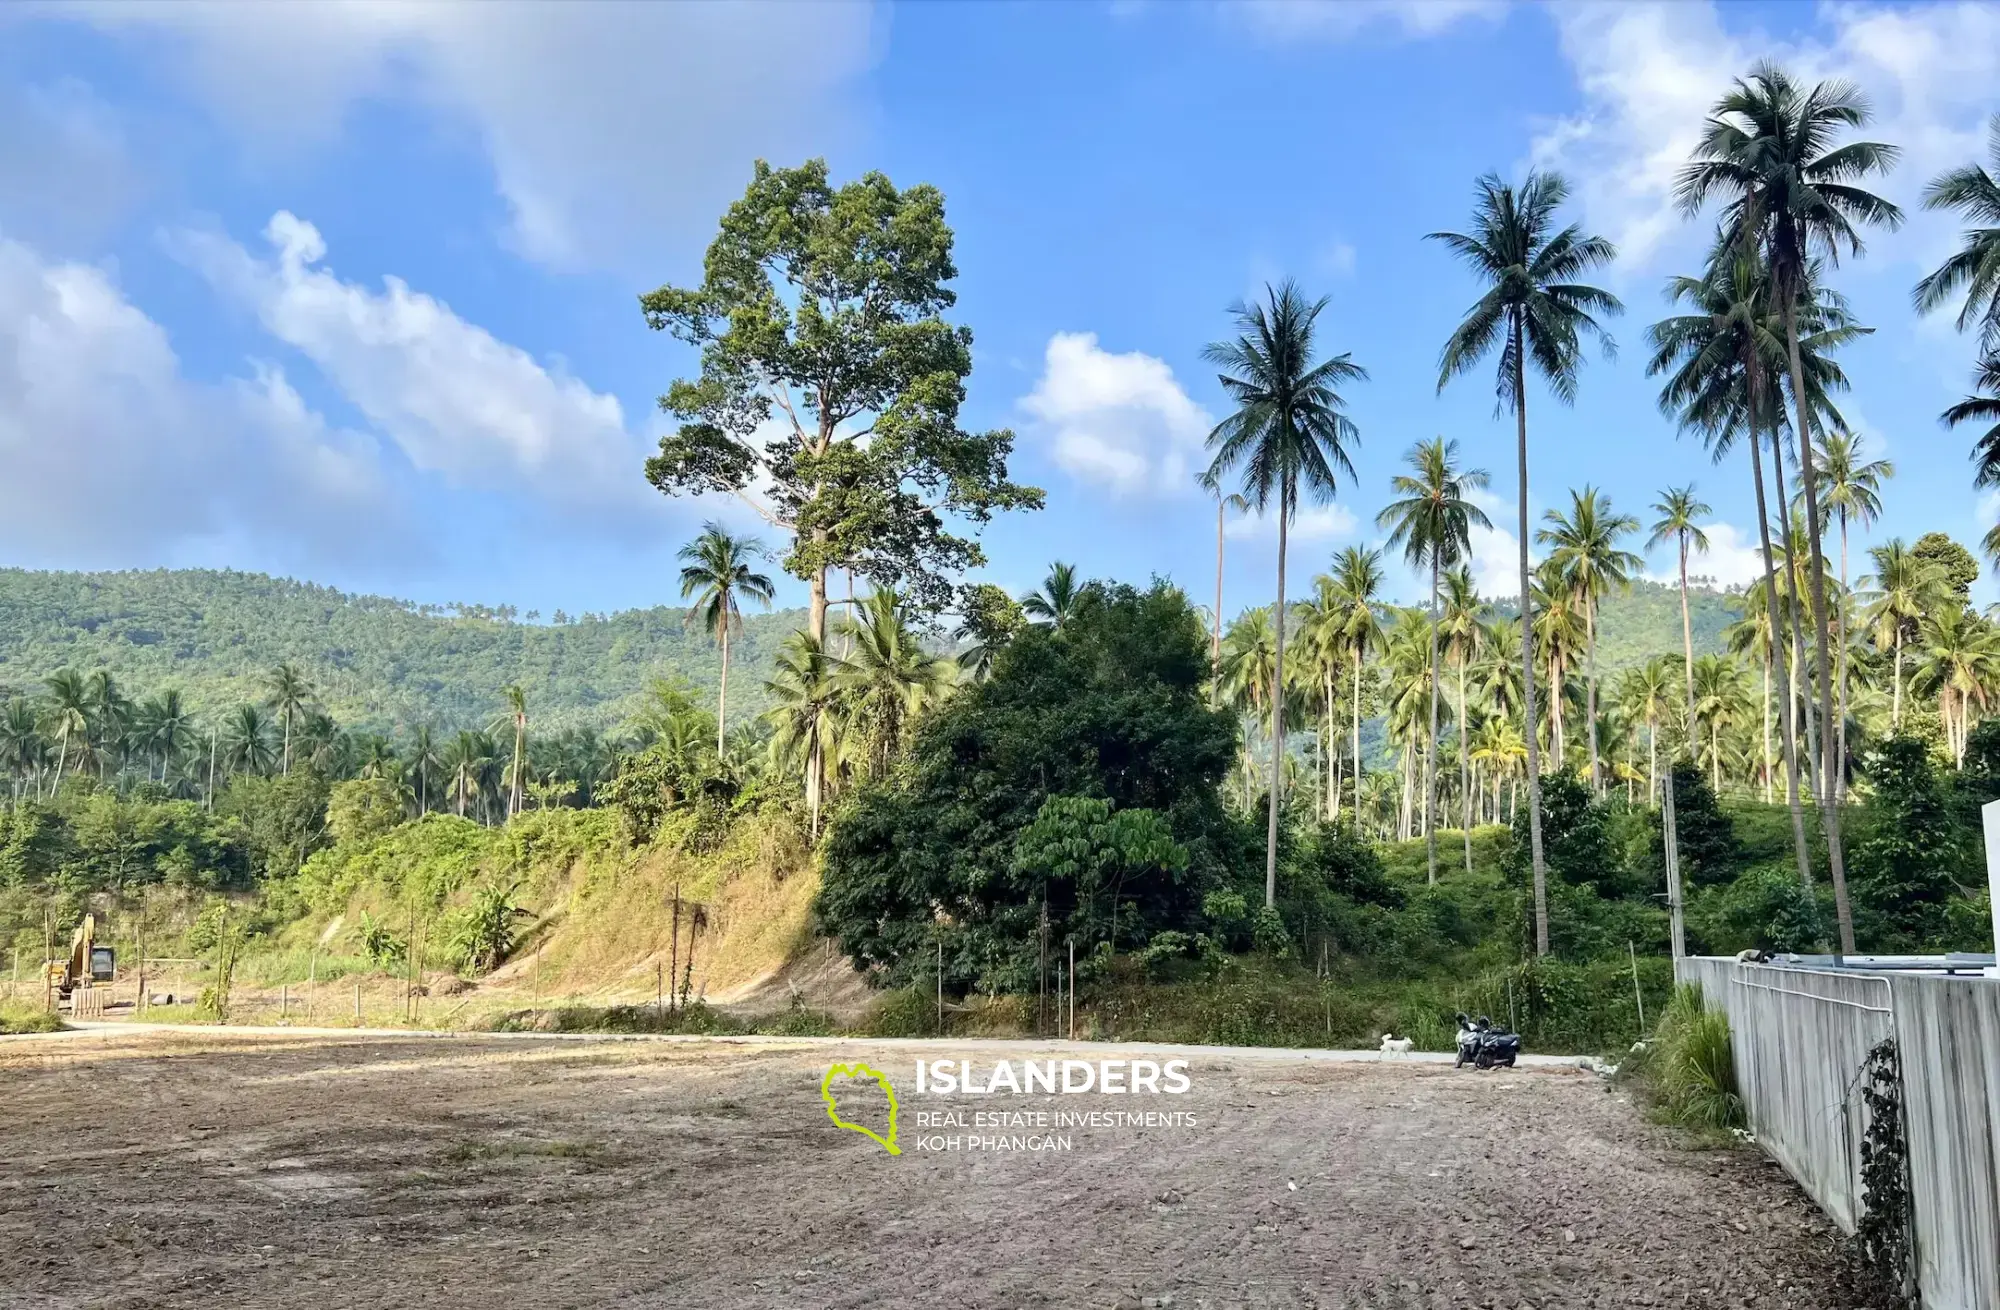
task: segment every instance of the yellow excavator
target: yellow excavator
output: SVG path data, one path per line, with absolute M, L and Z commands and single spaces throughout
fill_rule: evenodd
M 94 914 L 87 913 L 73 935 L 67 959 L 49 961 L 47 965 L 47 982 L 60 1007 L 66 1003 L 74 1010 L 78 1008 L 74 994 L 80 989 L 88 992 L 94 983 L 111 983 L 115 977 L 115 953 L 112 947 L 99 945 L 95 941 L 96 924 Z

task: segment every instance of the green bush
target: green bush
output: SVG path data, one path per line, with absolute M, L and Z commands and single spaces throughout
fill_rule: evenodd
M 1735 1080 L 1730 1030 L 1726 1015 L 1708 1007 L 1698 984 L 1679 984 L 1662 1014 L 1644 1065 L 1663 1113 L 1670 1121 L 1693 1127 L 1718 1131 L 1740 1127 L 1744 1121 L 1743 1107 Z

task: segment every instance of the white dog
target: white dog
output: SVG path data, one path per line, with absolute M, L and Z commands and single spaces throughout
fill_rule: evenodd
M 1413 1048 L 1413 1039 L 1408 1037 L 1396 1038 L 1386 1032 L 1382 1037 L 1380 1050 L 1381 1054 L 1408 1054 Z

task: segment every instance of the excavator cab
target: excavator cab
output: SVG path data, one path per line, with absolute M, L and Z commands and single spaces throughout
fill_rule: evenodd
M 86 914 L 73 935 L 70 951 L 65 959 L 50 961 L 47 966 L 50 985 L 60 1001 L 69 1001 L 79 988 L 88 991 L 94 983 L 109 983 L 115 980 L 116 962 L 113 948 L 95 943 L 95 914 Z

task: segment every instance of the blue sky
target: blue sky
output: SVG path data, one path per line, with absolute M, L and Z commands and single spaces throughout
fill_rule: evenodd
M 672 552 L 710 515 L 752 529 L 739 507 L 669 502 L 643 485 L 638 466 L 666 423 L 653 400 L 691 360 L 639 319 L 637 292 L 694 277 L 716 219 L 760 156 L 785 164 L 824 154 L 840 179 L 870 169 L 942 188 L 958 238 L 959 316 L 977 336 L 966 424 L 1017 431 L 1016 476 L 1047 488 L 1048 508 L 989 528 L 987 578 L 1022 591 L 1058 556 L 1100 577 L 1172 576 L 1203 600 L 1213 591 L 1214 513 L 1187 478 L 1222 402 L 1199 351 L 1229 329 L 1228 305 L 1287 274 L 1330 301 L 1322 332 L 1371 372 L 1349 395 L 1361 436 L 1357 482 L 1297 526 L 1294 576 L 1309 577 L 1340 545 L 1371 540 L 1388 478 L 1413 441 L 1443 433 L 1494 474 L 1496 524 L 1512 516 L 1511 423 L 1495 418 L 1487 373 L 1434 393 L 1436 350 L 1475 291 L 1424 232 L 1465 225 L 1475 176 L 1557 166 L 1575 183 L 1574 217 L 1622 247 L 1606 282 L 1627 301 L 1616 361 L 1592 361 L 1574 409 L 1530 394 L 1536 513 L 1587 481 L 1640 515 L 1662 486 L 1691 479 L 1716 510 L 1716 551 L 1697 571 L 1738 582 L 1752 569 L 1749 476 L 1736 460 L 1717 467 L 1657 415 L 1641 342 L 1666 274 L 1693 268 L 1703 231 L 1674 214 L 1667 189 L 1707 104 L 1758 56 L 1860 82 L 1906 161 L 1882 188 L 1913 214 L 1838 278 L 1876 335 L 1848 353 L 1850 420 L 1898 470 L 1873 539 L 1943 529 L 1971 543 L 2000 513 L 1970 488 L 1966 438 L 1941 431 L 1935 415 L 1963 392 L 1973 351 L 1944 318 L 1914 320 L 1907 288 L 1952 242 L 1952 220 L 1915 212 L 1926 179 L 1981 154 L 1986 120 L 2000 105 L 2000 8 L 1980 5 L 1386 5 L 1342 3 L 650 7 L 76 6 L 0 13 L 0 561 L 36 567 L 237 566 L 404 596 L 580 612 L 674 601 Z M 1232 527 L 1228 609 L 1269 599 L 1275 550 L 1270 524 Z M 1504 579 L 1512 537 L 1497 531 L 1476 542 L 1482 578 Z

